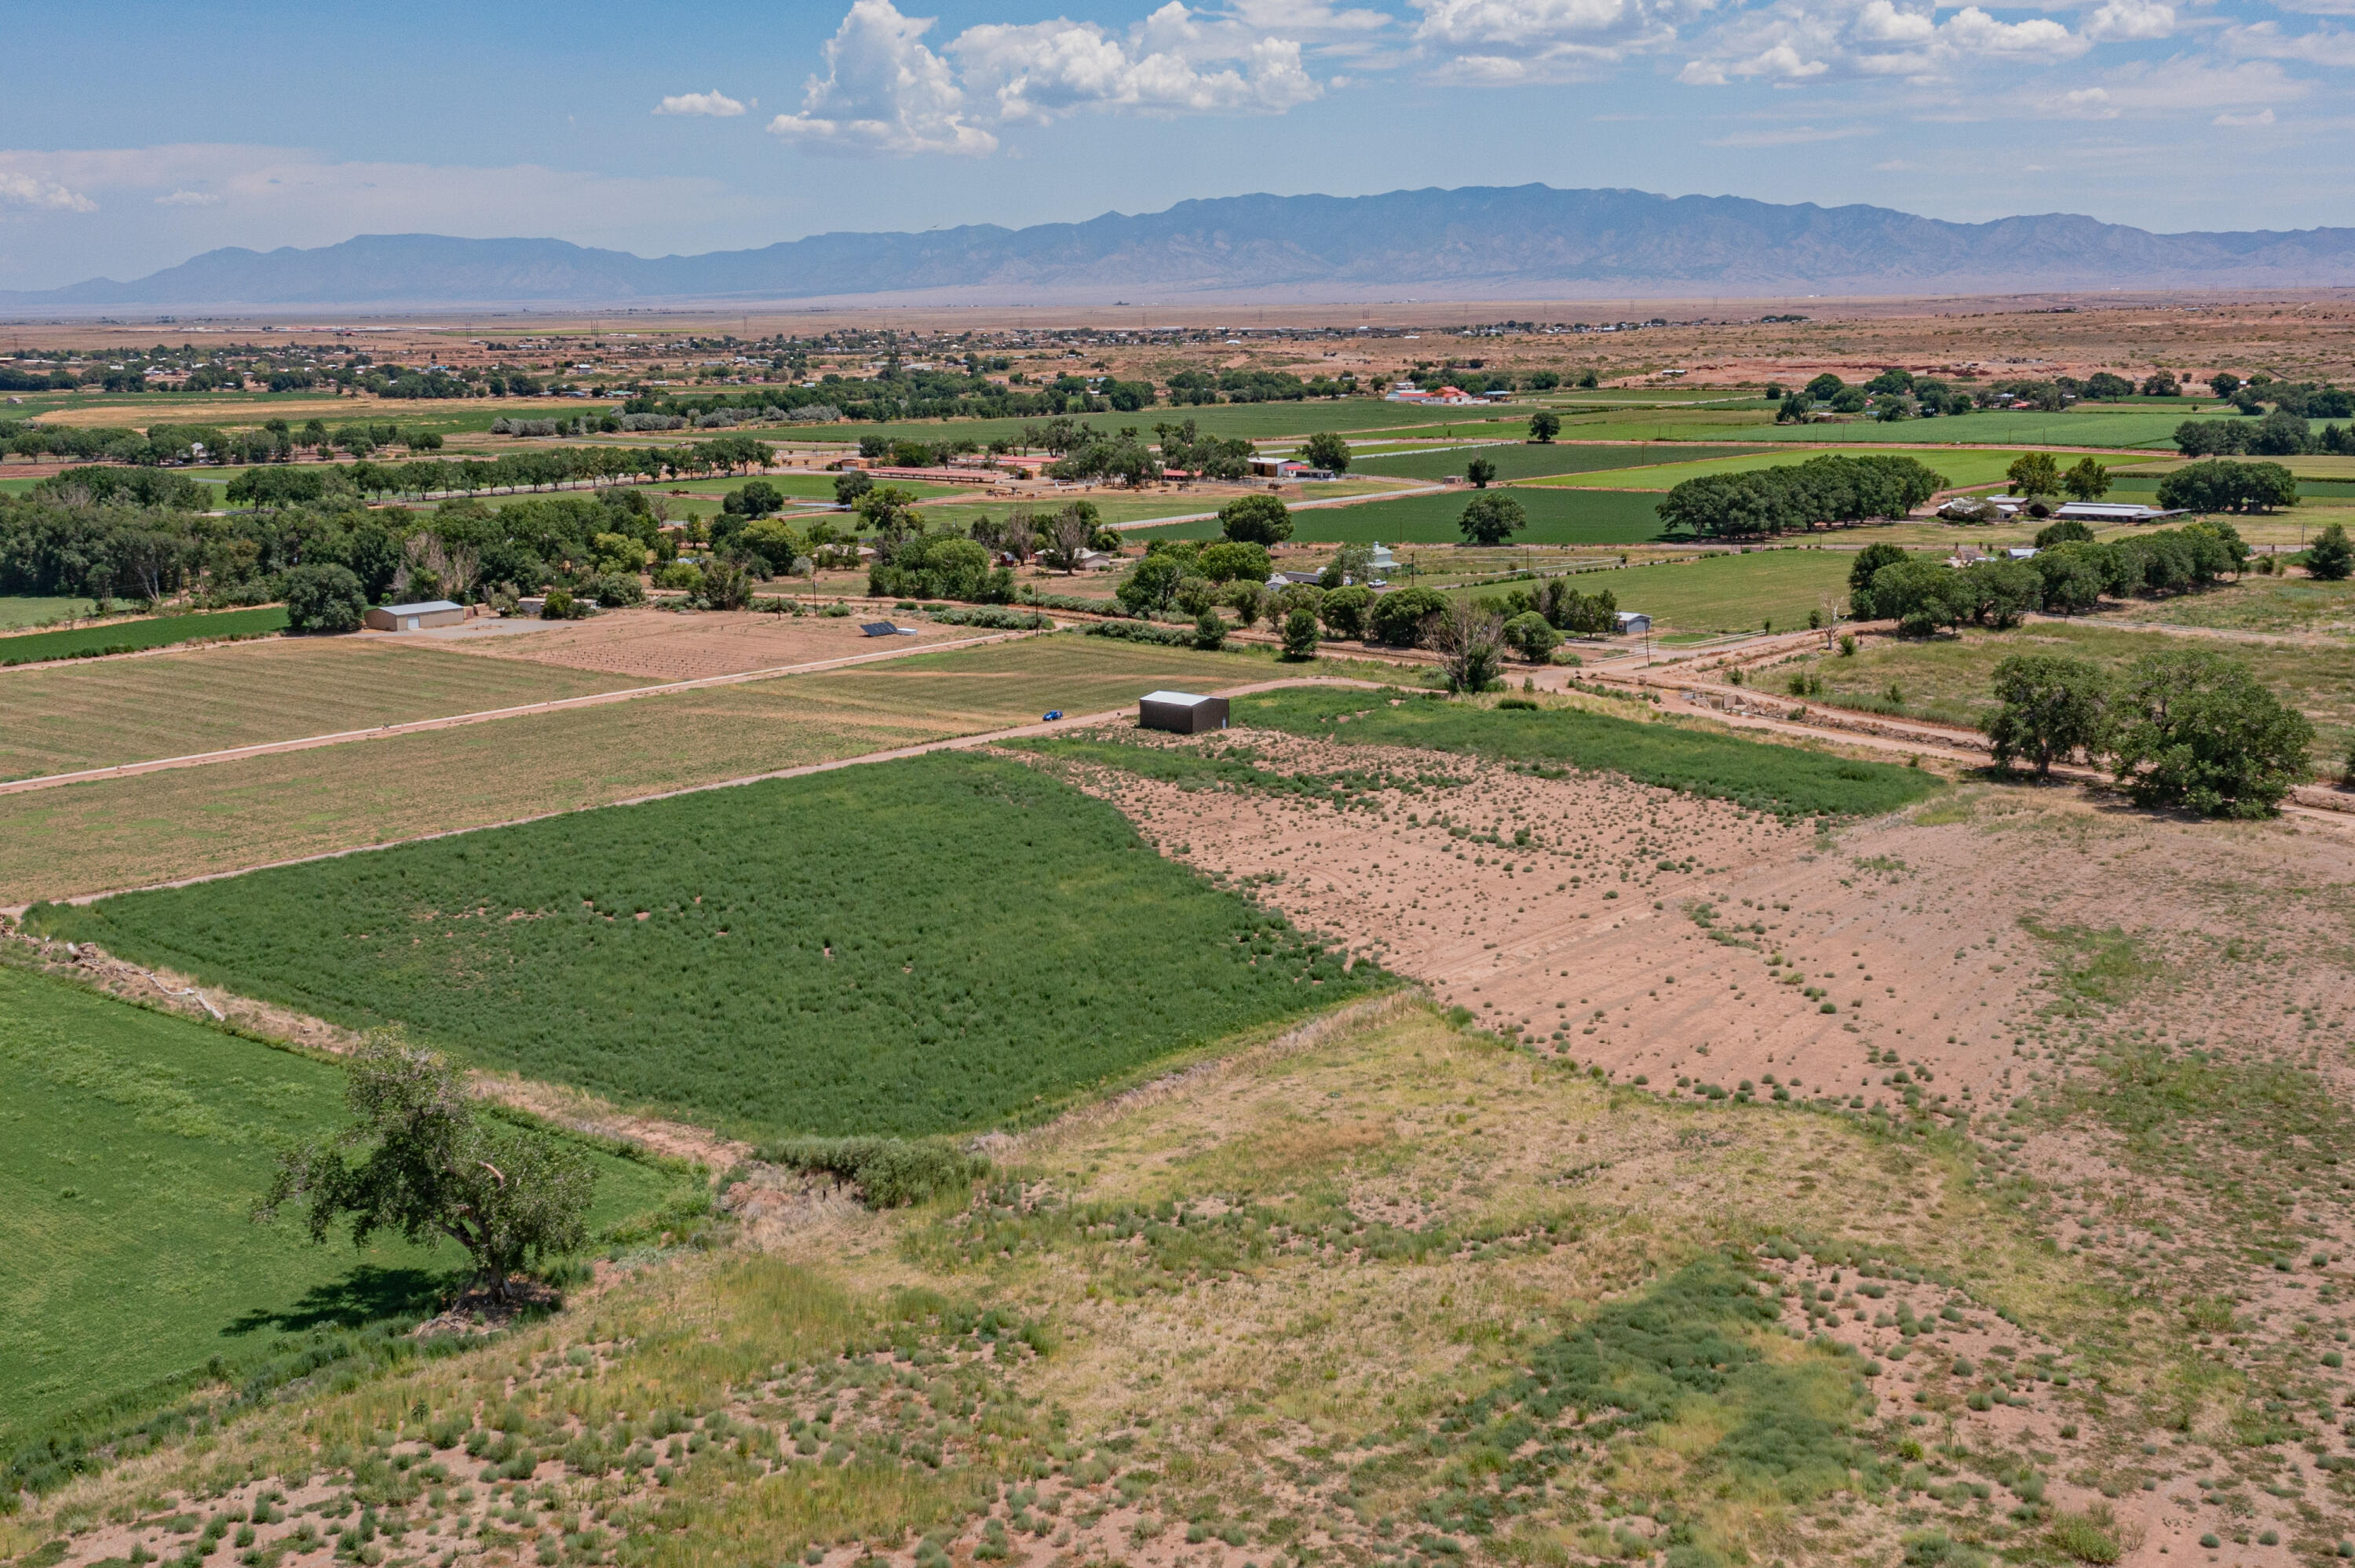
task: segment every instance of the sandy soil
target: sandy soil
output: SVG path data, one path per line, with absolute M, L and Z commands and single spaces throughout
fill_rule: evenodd
M 2355 844 L 2289 825 L 2246 829 L 2158 822 L 2098 808 L 2064 790 L 2004 795 L 2030 807 L 1992 821 L 1882 820 L 1818 841 L 1810 830 L 1611 777 L 1551 780 L 1475 768 L 1468 761 L 1238 730 L 1225 740 L 1253 746 L 1265 767 L 1327 773 L 1379 766 L 1452 779 L 1414 800 L 1387 790 L 1375 810 L 1342 810 L 1286 796 L 1181 789 L 1122 773 L 1083 772 L 1081 784 L 1119 804 L 1164 851 L 1254 887 L 1256 895 L 1474 1012 L 1485 1023 L 1664 1092 L 1694 1083 L 1893 1106 L 1912 1088 L 1944 1111 L 1993 1110 L 2044 1078 L 2054 946 L 2030 930 L 2134 928 L 2160 953 L 2204 947 L 2222 897 L 2214 841 L 2230 836 L 2247 886 L 2280 886 L 2317 874 L 2355 881 Z M 2200 1004 L 2205 1027 L 2254 1050 L 2295 1042 L 2302 1006 L 2333 1000 L 2327 970 L 2301 982 L 2303 1001 L 2225 985 Z M 1505 842 L 1455 836 L 1458 826 Z
M 756 612 L 689 612 L 634 609 L 602 613 L 584 621 L 549 624 L 548 630 L 517 637 L 451 641 L 441 646 L 481 656 L 519 660 L 634 675 L 655 681 L 684 680 L 815 662 L 975 636 L 975 628 L 928 623 L 902 615 L 898 621 L 915 628 L 915 636 L 870 640 L 858 630 L 863 621 L 895 618 L 889 610 L 844 618 L 785 617 Z

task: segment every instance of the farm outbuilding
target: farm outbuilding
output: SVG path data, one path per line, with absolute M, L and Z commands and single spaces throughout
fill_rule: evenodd
M 1190 734 L 1228 728 L 1229 703 L 1227 698 L 1157 690 L 1140 698 L 1140 726 L 1181 734 Z
M 1614 616 L 1615 629 L 1619 634 L 1636 636 L 1648 635 L 1651 630 L 1652 622 L 1648 614 L 1628 611 L 1617 611 Z
M 467 619 L 468 612 L 464 607 L 447 599 L 369 608 L 363 619 L 368 629 L 388 631 L 411 630 L 460 624 Z

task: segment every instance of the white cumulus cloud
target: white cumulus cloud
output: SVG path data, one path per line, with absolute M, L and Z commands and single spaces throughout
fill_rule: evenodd
M 1690 85 L 1722 85 L 1740 78 L 1787 84 L 1815 79 L 1901 78 L 1923 82 L 1949 78 L 1974 65 L 2035 66 L 2074 58 L 2092 46 L 2089 39 L 2047 16 L 2006 22 L 1977 5 L 1966 5 L 1941 22 L 1932 0 L 1773 0 L 1770 4 L 1735 15 L 1710 33 L 1678 78 Z M 2154 5 L 2158 0 L 2105 0 L 2112 7 Z
M 1504 83 L 1569 79 L 1598 73 L 1632 54 L 1664 47 L 1675 40 L 1678 25 L 1710 11 L 1715 0 L 1412 0 L 1422 14 L 1412 39 L 1426 54 L 1444 59 L 1439 74 L 1458 80 Z
M 975 25 L 934 50 L 922 41 L 932 21 L 902 16 L 889 0 L 857 0 L 825 51 L 826 73 L 810 78 L 801 111 L 777 117 L 768 128 L 782 136 L 818 148 L 861 153 L 985 154 L 998 148 L 993 127 L 1046 123 L 1086 111 L 1156 115 L 1280 113 L 1323 95 L 1303 59 L 1307 37 L 1328 37 L 1352 48 L 1390 25 L 1378 12 L 1337 9 L 1326 0 L 1243 0 L 1232 13 L 1204 16 L 1171 0 L 1124 32 L 1067 18 Z M 1283 37 L 1263 26 L 1276 21 L 1296 35 Z
M 966 99 L 948 62 L 921 42 L 934 19 L 905 17 L 887 0 L 856 0 L 835 35 L 824 48 L 826 75 L 808 79 L 801 112 L 777 115 L 767 129 L 777 135 L 816 148 L 853 153 L 986 154 L 996 150 L 997 140 L 986 130 L 966 122 Z
M 2355 33 L 2324 26 L 2296 36 L 2283 33 L 2275 21 L 2269 20 L 2227 28 L 2221 38 L 2226 49 L 2239 57 L 2295 60 L 2315 65 L 2338 68 L 2355 67 Z
M 2173 35 L 2177 20 L 2174 7 L 2158 0 L 2105 0 L 2084 23 L 2083 35 L 2096 42 L 2139 41 L 2165 38 Z
M 183 188 L 179 188 L 153 198 L 155 205 L 166 207 L 197 207 L 218 206 L 223 198 L 217 194 Z
M 1209 30 L 1198 26 L 1184 6 L 1172 0 L 1124 41 L 1094 24 L 1060 20 L 1027 25 L 981 25 L 967 30 L 949 46 L 969 93 L 988 102 L 996 121 L 1040 123 L 1082 109 L 1123 110 L 1148 113 L 1273 113 L 1312 101 L 1322 92 L 1303 66 L 1301 44 L 1268 37 L 1244 45 L 1242 58 L 1234 64 L 1198 63 L 1197 57 L 1218 48 Z
M 35 210 L 86 213 L 97 211 L 97 203 L 86 196 L 61 184 L 22 171 L 0 167 L 0 207 L 17 207 Z
M 2255 116 L 2306 97 L 2312 88 L 2269 61 L 2253 60 L 2227 66 L 2211 65 L 2192 57 L 2178 57 L 2159 63 L 2133 62 L 2106 70 L 2096 82 L 2059 91 L 2021 90 L 1992 105 L 1999 111 L 2019 111 L 2057 118 L 2089 119 L 2149 118 L 2187 113 L 2242 117 L 2213 122 L 2227 124 L 2270 123 Z
M 746 103 L 730 98 L 716 89 L 708 92 L 694 92 L 663 97 L 652 113 L 664 116 L 697 116 L 730 119 L 746 113 Z

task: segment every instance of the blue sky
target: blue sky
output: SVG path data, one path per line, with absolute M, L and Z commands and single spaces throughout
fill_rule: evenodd
M 1160 0 L 924 5 L 904 0 L 510 6 L 423 2 L 401 6 L 114 4 L 101 29 L 70 7 L 13 6 L 6 29 L 9 88 L 0 98 L 0 290 L 141 275 L 218 245 L 324 245 L 364 231 L 550 236 L 650 255 L 758 245 L 817 232 L 1067 220 L 1249 191 L 1362 194 L 1410 186 L 1540 183 L 1892 207 L 1954 220 L 2065 210 L 2163 230 L 2355 224 L 2355 0 L 2076 0 L 2037 6 L 1904 0 Z

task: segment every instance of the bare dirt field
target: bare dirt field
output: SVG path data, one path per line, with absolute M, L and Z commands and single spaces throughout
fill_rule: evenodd
M 2304 947 L 2327 940 L 2355 875 L 2355 844 L 2343 834 L 2286 823 L 2239 826 L 2157 821 L 2062 789 L 1980 789 L 1831 835 L 1609 776 L 1546 780 L 1442 758 L 1236 730 L 1167 745 L 1251 745 L 1265 768 L 1326 773 L 1379 765 L 1451 779 L 1412 801 L 1392 789 L 1369 811 L 1269 793 L 1185 789 L 1106 769 L 1080 770 L 1079 782 L 1119 804 L 1165 852 L 1247 885 L 1294 920 L 1335 935 L 1499 1030 L 1666 1093 L 1700 1085 L 1890 1107 L 1913 1092 L 1951 1113 L 1998 1108 L 2048 1077 L 2047 1059 L 2068 1043 L 2069 998 L 2053 998 L 2053 975 L 2104 962 L 2120 973 L 2071 983 L 2152 989 L 2159 977 L 2212 970 L 2222 916 L 2246 932 L 2257 889 L 2320 883 L 2339 890 L 2324 907 L 2306 899 L 2268 904 L 2261 926 Z M 2315 1007 L 2342 1021 L 2349 1010 L 2328 969 L 2242 977 L 2201 998 L 2198 1030 L 2188 1030 L 2172 996 L 2148 1020 L 2157 1034 L 2220 1032 L 2259 1052 L 2296 1046 Z M 1482 845 L 1458 830 L 1511 841 Z
M 452 640 L 447 647 L 482 656 L 624 674 L 654 682 L 679 681 L 807 663 L 973 637 L 974 628 L 934 624 L 904 615 L 898 623 L 912 628 L 914 635 L 871 639 L 859 630 L 863 622 L 894 619 L 891 610 L 863 611 L 847 618 L 778 615 L 757 612 L 680 612 L 646 608 L 608 611 L 583 621 L 550 623 L 548 630 L 507 637 Z

